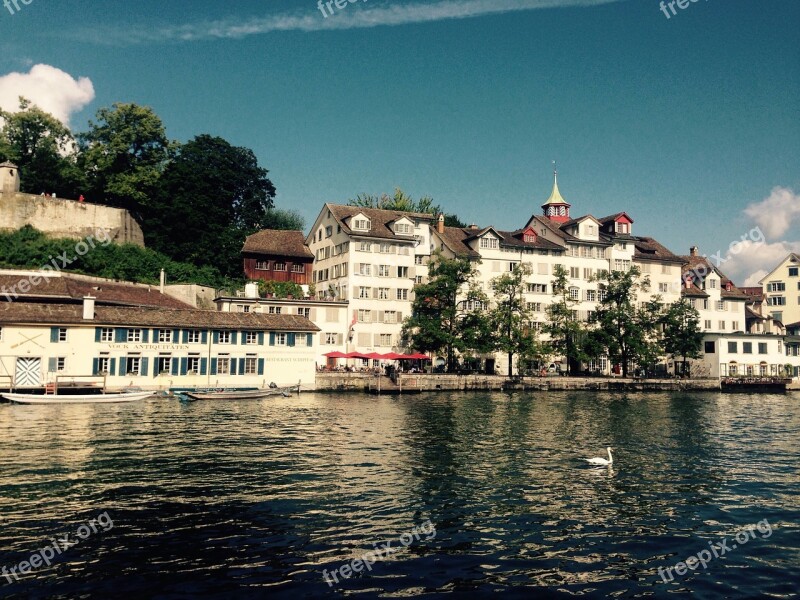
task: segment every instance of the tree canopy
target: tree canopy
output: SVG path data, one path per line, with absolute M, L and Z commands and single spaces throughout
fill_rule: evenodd
M 399 188 L 395 188 L 393 195 L 383 194 L 379 196 L 364 193 L 357 195 L 355 199 L 349 200 L 348 205 L 366 208 L 372 208 L 429 214 L 437 216 L 441 213 L 445 213 L 445 225 L 462 228 L 467 226 L 454 214 L 447 214 L 440 205 L 434 204 L 434 200 L 429 196 L 425 196 L 417 200 L 408 195 Z

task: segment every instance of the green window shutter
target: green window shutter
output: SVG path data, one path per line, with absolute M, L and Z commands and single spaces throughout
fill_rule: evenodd
M 57 359 L 52 357 L 48 359 L 48 372 L 56 372 L 57 368 Z
M 174 331 L 173 329 L 172 339 L 172 343 L 175 344 L 179 344 L 180 342 L 180 334 L 181 330 L 179 329 L 175 329 Z
M 148 368 L 149 358 L 145 357 L 141 359 L 140 368 L 140 376 L 147 376 L 148 372 Z
M 148 343 L 149 339 L 149 329 L 143 329 L 142 332 L 141 337 L 142 343 Z
M 269 345 L 271 346 L 275 346 L 276 336 L 275 332 L 270 332 L 269 337 Z
M 173 357 L 171 361 L 171 374 L 176 377 L 179 373 L 179 360 L 177 357 Z
M 287 336 L 287 344 L 290 348 L 295 346 L 295 333 L 288 333 Z
M 307 335 L 306 333 L 307 339 L 307 344 L 306 342 L 307 347 L 312 347 L 313 345 L 313 335 L 312 333 L 308 333 Z
M 258 332 L 258 344 L 263 346 L 264 344 L 264 332 L 262 331 L 260 332 Z
M 211 369 L 210 374 L 213 375 L 217 375 L 217 358 L 212 358 L 211 361 Z
M 101 338 L 102 328 L 96 327 L 95 330 L 95 341 L 96 343 L 101 341 Z
M 213 344 L 218 344 L 219 342 L 219 331 L 215 331 L 214 330 L 212 340 L 213 338 Z
M 241 332 L 240 343 L 241 345 L 245 345 L 247 341 L 247 332 L 243 332 L 245 331 Z
M 183 330 L 183 334 L 182 341 L 183 344 L 187 344 L 189 339 L 188 337 L 189 331 L 187 330 Z
M 207 344 L 208 340 L 208 332 L 207 330 L 203 330 L 201 333 L 201 343 L 203 344 Z
M 160 330 L 158 329 L 154 329 L 153 332 L 153 343 L 158 343 L 160 336 Z
M 188 357 L 184 357 L 180 359 L 180 375 L 186 375 L 188 371 Z
M 231 358 L 230 361 L 230 374 L 233 375 L 237 375 L 237 359 L 235 358 Z
M 207 367 L 208 359 L 204 357 L 200 359 L 200 375 L 206 375 L 207 371 Z
M 121 376 L 125 376 L 127 373 L 127 360 L 124 356 L 120 358 L 118 375 Z
M 109 362 L 109 374 L 110 376 L 114 376 L 116 371 L 116 358 L 111 358 Z
M 263 375 L 264 373 L 264 362 L 265 362 L 263 358 L 259 358 L 257 363 L 258 375 Z
M 57 343 L 58 341 L 58 327 L 51 327 L 51 332 L 50 339 L 51 343 Z
M 127 330 L 123 328 L 116 328 L 115 331 L 115 338 L 114 338 L 116 343 L 123 343 L 127 341 Z
M 232 345 L 236 345 L 237 343 L 237 333 L 239 332 L 233 331 L 231 333 L 231 343 Z
M 94 358 L 92 364 L 92 374 L 96 376 L 99 372 L 99 358 Z

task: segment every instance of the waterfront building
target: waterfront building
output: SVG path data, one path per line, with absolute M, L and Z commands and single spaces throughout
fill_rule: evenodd
M 311 281 L 311 274 L 313 266 L 314 256 L 305 243 L 305 234 L 301 231 L 263 230 L 247 237 L 242 250 L 245 276 L 251 280 L 256 280 L 280 282 L 292 282 L 306 287 Z
M 403 319 L 410 314 L 414 285 L 425 280 L 431 250 L 430 231 L 434 215 L 330 204 L 324 204 L 305 241 L 314 256 L 314 267 L 312 281 L 318 299 L 331 299 L 348 303 L 351 317 L 345 341 L 348 351 L 385 353 L 399 350 L 399 338 Z
M 784 336 L 761 334 L 751 334 L 743 332 L 729 332 L 727 333 L 705 333 L 703 343 L 703 357 L 698 361 L 692 361 L 692 376 L 721 377 L 787 377 L 786 365 L 790 363 L 787 359 Z M 796 367 L 792 366 L 792 375 L 796 376 Z
M 792 324 L 800 322 L 800 255 L 792 252 L 759 282 L 762 286 L 765 303 L 764 313 L 769 315 L 775 320 L 785 324 Z

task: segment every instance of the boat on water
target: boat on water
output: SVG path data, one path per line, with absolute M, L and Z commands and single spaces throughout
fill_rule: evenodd
M 280 387 L 241 391 L 231 390 L 188 391 L 183 393 L 190 399 L 197 400 L 230 400 L 259 399 L 271 396 L 281 395 L 288 398 L 292 391 L 297 390 L 297 386 L 292 387 Z
M 42 394 L 24 394 L 0 392 L 0 396 L 12 402 L 21 404 L 92 404 L 133 402 L 144 399 L 153 395 L 153 391 L 138 391 L 134 392 L 110 393 L 76 395 Z

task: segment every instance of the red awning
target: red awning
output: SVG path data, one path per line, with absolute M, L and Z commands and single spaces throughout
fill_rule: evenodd
M 342 358 L 348 358 L 348 355 L 345 354 L 339 351 L 334 351 L 322 355 L 328 358 L 333 358 L 337 359 Z

